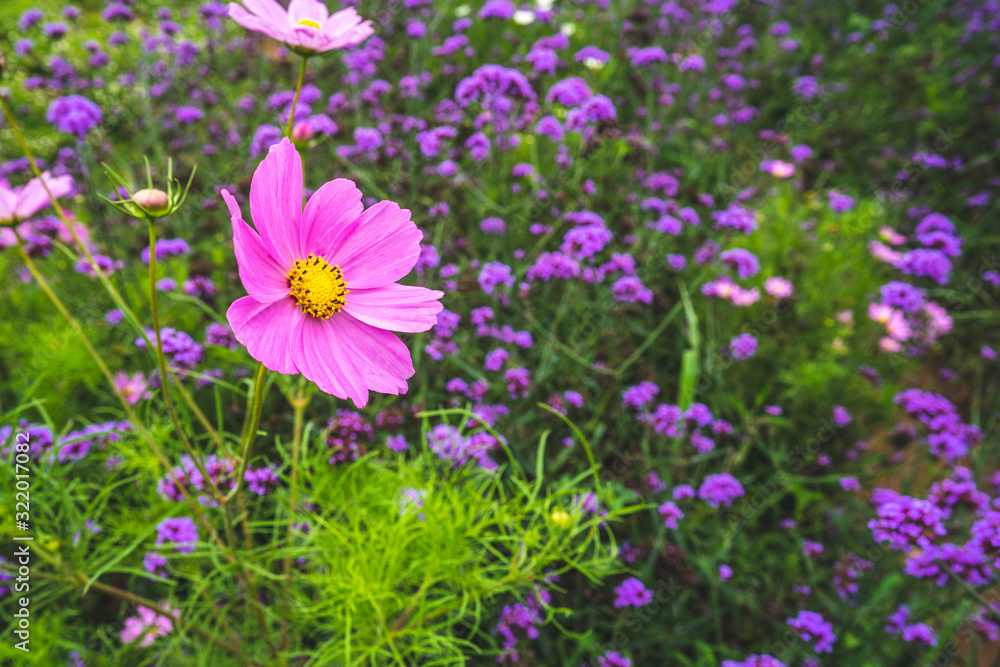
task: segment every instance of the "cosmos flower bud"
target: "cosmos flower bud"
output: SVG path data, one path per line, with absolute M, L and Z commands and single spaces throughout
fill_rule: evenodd
M 166 192 L 158 189 L 142 189 L 132 194 L 132 202 L 151 213 L 155 213 L 162 212 L 169 208 L 170 200 Z
M 291 133 L 291 138 L 293 142 L 297 143 L 309 141 L 313 137 L 314 133 L 312 126 L 308 119 L 295 123 L 294 127 Z
M 133 191 L 127 180 L 106 164 L 103 165 L 119 196 L 114 200 L 101 196 L 105 201 L 124 214 L 140 219 L 150 219 L 166 217 L 177 211 L 186 199 L 195 171 L 193 167 L 187 184 L 182 186 L 180 181 L 174 179 L 172 159 L 168 159 L 166 186 L 166 191 L 153 187 L 153 173 L 146 161 L 146 188 Z

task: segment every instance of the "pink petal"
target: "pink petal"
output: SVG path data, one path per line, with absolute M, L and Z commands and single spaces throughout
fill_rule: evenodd
M 15 216 L 21 219 L 26 219 L 51 203 L 49 195 L 45 188 L 46 184 L 54 197 L 59 198 L 69 193 L 73 186 L 73 178 L 68 175 L 54 177 L 47 171 L 41 174 L 45 184 L 37 177 L 30 180 L 21 191 L 18 196 L 17 206 L 14 212 Z
M 338 314 L 325 321 L 309 317 L 302 332 L 302 344 L 294 348 L 293 356 L 302 373 L 322 390 L 340 398 L 350 398 L 360 409 L 368 403 L 369 390 L 394 395 L 407 391 L 406 379 L 412 376 L 414 371 L 407 347 L 393 334 L 364 324 L 345 314 Z
M 444 293 L 422 287 L 402 285 L 394 283 L 380 288 L 351 290 L 343 310 L 365 324 L 382 329 L 405 332 L 420 332 L 428 330 L 436 324 L 438 313 L 444 308 L 439 300 Z
M 292 297 L 269 303 L 260 303 L 248 295 L 237 300 L 232 304 L 227 313 L 227 318 L 237 340 L 247 347 L 251 356 L 265 365 L 268 369 L 287 374 L 293 374 L 299 371 L 293 360 L 293 349 L 299 347 L 304 321 L 315 318 L 304 315 Z
M 286 269 L 269 255 L 258 236 L 242 219 L 239 205 L 228 191 L 223 190 L 222 195 L 231 215 L 234 248 L 239 270 L 240 279 L 249 294 L 259 302 L 270 303 L 289 295 L 289 283 Z
M 268 154 L 255 171 L 251 184 L 250 197 L 251 218 L 269 254 L 281 264 L 290 268 L 295 260 L 305 257 L 301 247 L 299 229 L 302 212 L 303 187 L 301 158 L 289 139 L 285 138 L 279 143 L 270 147 Z
M 15 192 L 11 189 L 0 183 L 0 221 L 8 221 L 12 219 L 15 211 L 18 197 Z
M 419 242 L 423 235 L 410 218 L 410 212 L 389 201 L 382 201 L 369 208 L 352 223 L 348 225 L 330 241 L 328 253 L 323 255 L 327 260 L 340 266 L 350 289 L 360 289 L 380 287 L 396 282 L 408 274 L 415 264 L 420 254 Z
M 330 15 L 325 4 L 316 0 L 291 0 L 288 9 L 288 15 L 292 24 L 295 25 L 304 20 L 310 20 L 316 22 L 321 28 Z M 312 28 L 313 31 L 319 33 L 318 29 Z
M 289 21 L 288 12 L 280 3 L 275 0 L 243 0 L 243 4 L 252 14 L 266 22 L 276 29 L 283 29 L 288 25 Z M 230 15 L 232 15 L 232 5 L 235 3 L 230 3 Z
M 266 35 L 280 41 L 285 41 L 287 30 L 282 29 L 287 27 L 287 16 L 276 22 L 257 13 L 250 13 L 241 5 L 231 2 L 228 6 L 228 15 L 240 25 L 246 28 Z
M 336 179 L 326 183 L 313 193 L 307 203 L 303 214 L 301 234 L 303 248 L 306 252 L 329 248 L 329 240 L 337 237 L 344 228 L 360 216 L 365 208 L 361 202 L 362 194 L 353 181 L 346 179 Z
M 358 44 L 375 32 L 371 21 L 362 21 L 354 7 L 341 10 L 332 15 L 323 26 L 323 33 L 329 40 L 327 48 L 343 48 Z

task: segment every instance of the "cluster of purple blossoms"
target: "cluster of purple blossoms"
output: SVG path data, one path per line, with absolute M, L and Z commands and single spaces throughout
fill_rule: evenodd
M 814 650 L 819 653 L 832 652 L 832 648 L 837 638 L 833 631 L 833 626 L 818 613 L 803 609 L 796 617 L 788 617 L 787 622 L 799 635 L 804 641 L 813 642 Z
M 735 248 L 721 253 L 720 258 L 724 265 L 736 271 L 739 279 L 746 279 L 755 275 L 760 271 L 760 264 L 758 258 L 750 251 L 740 248 Z
M 193 370 L 203 358 L 203 347 L 194 341 L 189 334 L 169 327 L 165 327 L 160 330 L 160 336 L 163 352 L 170 360 L 173 367 L 179 371 L 178 375 L 183 377 L 185 371 Z M 156 333 L 150 329 L 146 329 L 145 332 L 148 339 L 155 345 L 156 341 Z M 145 349 L 147 342 L 140 336 L 134 343 L 141 349 Z
M 168 561 L 161 553 L 151 551 L 144 554 L 143 563 L 144 570 L 150 574 L 153 579 L 166 579 L 168 575 L 167 567 Z
M 950 543 L 928 546 L 922 550 L 912 552 L 907 559 L 904 572 L 916 578 L 934 579 L 937 586 L 944 586 L 949 578 L 949 570 L 957 577 L 972 586 L 981 586 L 991 582 L 995 578 L 989 559 L 975 541 L 975 534 L 973 541 L 969 544 L 961 546 Z
M 443 459 L 452 462 L 454 466 L 459 466 L 468 461 L 475 461 L 482 469 L 491 470 L 496 469 L 497 465 L 489 456 L 490 452 L 500 445 L 491 433 L 483 431 L 478 432 L 468 437 L 462 434 L 456 427 L 445 424 L 439 424 L 426 434 L 429 449 Z
M 653 294 L 652 290 L 645 286 L 639 278 L 635 276 L 621 276 L 611 287 L 612 295 L 615 301 L 626 303 L 642 303 L 648 305 L 652 303 L 653 299 Z
M 744 488 L 737 479 L 727 473 L 708 475 L 701 485 L 698 491 L 698 497 L 711 507 L 730 506 L 735 499 L 745 494 Z
M 506 661 L 517 662 L 519 658 L 514 650 L 518 642 L 522 639 L 536 639 L 539 635 L 537 626 L 543 624 L 543 608 L 552 602 L 548 592 L 537 588 L 536 591 L 528 595 L 524 603 L 517 603 L 505 606 L 501 612 L 499 622 L 494 632 L 502 637 L 501 646 L 504 652 L 497 660 L 502 663 Z
M 205 344 L 229 348 L 234 350 L 238 348 L 238 341 L 227 323 L 213 322 L 206 326 L 205 335 Z
M 162 498 L 176 502 L 183 500 L 185 490 L 189 495 L 202 494 L 197 496 L 202 504 L 212 505 L 216 502 L 209 496 L 203 495 L 213 486 L 221 491 L 230 491 L 235 483 L 235 467 L 232 461 L 211 455 L 205 458 L 201 467 L 208 476 L 207 480 L 198 465 L 187 455 L 182 455 L 178 466 L 173 467 L 158 483 L 157 491 Z
M 755 655 L 751 655 L 744 661 L 725 660 L 721 663 L 721 667 L 787 667 L 787 665 L 776 658 L 769 655 Z
M 51 449 L 55 439 L 50 428 L 42 424 L 29 423 L 22 418 L 17 425 L 16 433 L 23 434 L 27 438 L 17 438 L 17 442 L 28 445 L 27 453 L 32 460 L 38 460 Z M 5 425 L 0 428 L 0 460 L 7 461 L 14 451 L 15 437 L 15 430 L 11 425 Z
M 748 359 L 756 354 L 758 346 L 758 340 L 751 334 L 747 333 L 743 333 L 731 339 L 729 345 L 730 351 L 734 359 L 741 361 Z
M 690 443 L 698 452 L 703 454 L 714 449 L 716 445 L 715 441 L 706 434 L 706 430 L 717 436 L 730 435 L 733 431 L 732 426 L 724 420 L 715 418 L 707 406 L 700 403 L 693 403 L 685 410 L 674 404 L 658 404 L 651 412 L 643 411 L 637 415 L 637 421 L 651 428 L 658 434 L 676 440 L 688 439 Z
M 616 597 L 614 603 L 615 608 L 629 607 L 640 607 L 652 602 L 653 592 L 646 588 L 642 582 L 636 578 L 632 577 L 627 579 L 615 589 L 615 593 Z
M 642 410 L 648 404 L 654 400 L 660 389 L 654 382 L 644 381 L 639 384 L 625 389 L 622 393 L 622 403 L 623 407 L 631 407 L 637 410 Z
M 121 440 L 121 434 L 132 430 L 132 424 L 127 421 L 111 421 L 103 423 L 89 425 L 81 429 L 70 432 L 60 438 L 54 448 L 57 452 L 58 462 L 63 463 L 70 461 L 78 461 L 84 458 L 92 447 L 105 448 L 109 443 Z
M 1000 570 L 1000 511 L 991 510 L 984 513 L 982 517 L 973 523 L 971 528 L 972 536 L 969 546 L 983 554 L 992 561 L 994 567 Z
M 757 227 L 757 221 L 754 213 L 734 204 L 723 210 L 714 212 L 711 217 L 715 221 L 714 228 L 719 229 L 733 229 L 747 235 L 751 234 Z
M 872 531 L 874 539 L 878 542 L 888 541 L 893 550 L 909 550 L 916 547 L 927 548 L 935 538 L 947 534 L 943 523 L 944 513 L 929 501 L 901 495 L 882 489 L 883 495 L 873 497 L 873 502 L 877 502 L 876 518 L 869 521 L 868 526 Z
M 50 103 L 45 117 L 59 131 L 74 135 L 81 143 L 85 138 L 87 133 L 101 122 L 103 117 L 100 107 L 90 100 L 82 96 L 74 94 L 56 99 Z
M 983 511 L 989 509 L 991 499 L 987 493 L 978 490 L 971 470 L 962 466 L 956 466 L 949 477 L 933 483 L 928 491 L 927 499 L 941 509 L 947 519 L 951 516 L 953 508 L 963 506 L 978 514 Z
M 328 433 L 326 443 L 331 453 L 328 460 L 330 464 L 335 464 L 355 461 L 368 452 L 367 445 L 375 440 L 375 431 L 373 427 L 360 412 L 346 409 L 338 409 L 334 417 L 331 417 L 327 424 Z
M 834 587 L 841 599 L 848 600 L 853 607 L 857 604 L 856 597 L 859 591 L 858 580 L 863 572 L 871 570 L 874 566 L 872 561 L 859 557 L 853 553 L 848 553 L 840 559 L 833 569 L 833 577 L 832 582 Z
M 671 501 L 666 501 L 658 507 L 658 513 L 664 520 L 664 524 L 666 528 L 675 530 L 679 528 L 678 521 L 686 516 L 675 503 Z
M 247 483 L 249 490 L 259 495 L 266 495 L 277 487 L 280 481 L 277 473 L 273 466 L 268 465 L 257 469 L 247 469 L 244 478 Z
M 936 646 L 938 642 L 936 633 L 931 627 L 924 623 L 907 624 L 911 614 L 905 605 L 900 605 L 895 612 L 886 618 L 885 631 L 891 635 L 900 635 L 906 642 L 916 642 L 926 646 Z
M 209 298 L 216 294 L 217 289 L 209 278 L 202 276 L 194 276 L 184 281 L 182 285 L 182 290 L 189 296 L 205 299 Z
M 190 245 L 182 238 L 176 238 L 172 239 L 162 239 L 157 241 L 156 246 L 156 258 L 157 262 L 161 262 L 171 257 L 181 257 L 190 253 Z M 148 264 L 150 257 L 150 252 L 148 246 L 142 250 L 141 256 L 143 263 Z
M 167 544 L 173 544 L 179 553 L 189 553 L 195 550 L 199 539 L 198 528 L 190 517 L 182 517 L 178 518 L 166 518 L 157 525 L 158 536 L 155 545 L 160 546 Z
M 602 656 L 599 656 L 596 663 L 597 667 L 632 667 L 632 661 L 616 651 L 610 651 Z
M 908 413 L 926 426 L 929 432 L 925 440 L 933 455 L 948 461 L 964 456 L 972 446 L 982 440 L 982 432 L 977 426 L 964 423 L 954 405 L 939 394 L 921 391 L 917 389 L 909 389 L 901 392 L 895 396 L 894 402 L 904 408 Z

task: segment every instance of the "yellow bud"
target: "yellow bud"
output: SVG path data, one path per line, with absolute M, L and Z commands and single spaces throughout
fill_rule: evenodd
M 571 516 L 565 511 L 560 509 L 552 512 L 551 517 L 552 522 L 562 528 L 568 528 L 572 522 Z

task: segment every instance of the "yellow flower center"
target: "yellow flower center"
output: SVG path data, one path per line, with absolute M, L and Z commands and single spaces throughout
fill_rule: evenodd
M 310 254 L 304 259 L 295 260 L 294 265 L 288 275 L 290 295 L 295 298 L 302 311 L 321 319 L 328 319 L 333 313 L 340 312 L 345 303 L 345 297 L 349 292 L 341 270 L 338 265 L 331 265 L 320 256 Z
M 298 22 L 298 25 L 310 27 L 318 30 L 322 28 L 318 22 L 311 19 L 303 19 Z

